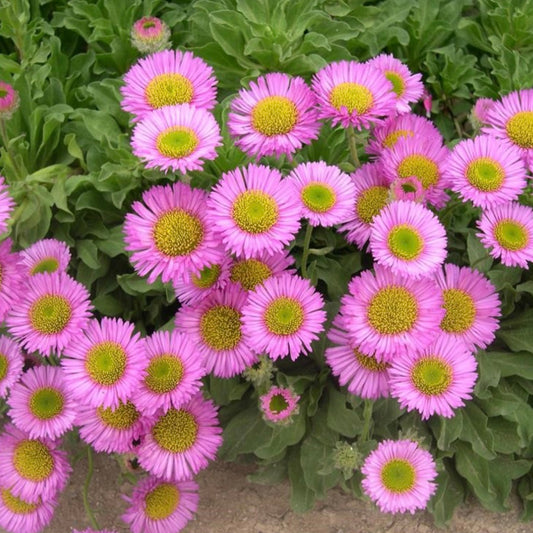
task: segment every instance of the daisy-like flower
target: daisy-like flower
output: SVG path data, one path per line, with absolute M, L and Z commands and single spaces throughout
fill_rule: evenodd
M 140 480 L 134 489 L 131 497 L 123 497 L 130 504 L 126 512 L 121 518 L 129 527 L 132 533 L 165 533 L 170 532 L 177 533 L 182 530 L 192 518 L 197 509 L 199 499 L 198 492 L 199 487 L 195 481 L 188 481 L 174 482 L 164 481 L 151 476 L 147 478 Z
M 189 104 L 197 109 L 212 110 L 216 103 L 216 80 L 214 76 L 213 69 L 200 58 L 196 57 L 190 52 L 183 52 L 179 50 L 165 50 L 153 54 L 141 59 L 131 67 L 124 77 L 125 86 L 120 89 L 123 96 L 122 107 L 125 111 L 134 114 L 134 122 L 143 118 L 152 111 L 167 106 L 175 106 L 183 104 Z
M 38 241 L 26 249 L 20 252 L 20 260 L 28 276 L 40 273 L 66 272 L 71 256 L 68 246 L 64 242 L 54 239 L 43 239 Z
M 250 89 L 241 89 L 237 98 L 232 101 L 228 122 L 230 134 L 237 139 L 235 144 L 250 156 L 289 155 L 318 137 L 320 127 L 315 106 L 315 96 L 302 78 L 280 73 L 269 73 L 250 83 Z
M 351 175 L 352 180 L 355 186 L 355 192 L 354 207 L 351 220 L 340 226 L 338 231 L 346 231 L 346 240 L 357 245 L 360 249 L 364 246 L 370 237 L 371 229 L 371 224 L 375 216 L 378 215 L 387 204 L 389 197 L 389 183 L 383 173 L 382 166 L 378 163 L 368 163 L 364 164 Z
M 159 274 L 164 282 L 179 279 L 190 273 L 199 274 L 204 267 L 210 267 L 221 259 L 221 252 L 218 239 L 207 220 L 207 193 L 198 189 L 193 189 L 187 184 L 178 182 L 167 186 L 154 186 L 143 194 L 142 202 L 135 201 L 132 206 L 134 213 L 127 213 L 124 227 L 126 250 L 132 252 L 131 261 L 138 274 L 142 276 L 148 274 L 148 282 L 153 283 Z
M 390 195 L 393 200 L 403 200 L 417 202 L 423 202 L 425 194 L 424 189 L 421 183 L 414 175 L 413 177 L 399 178 L 393 181 L 390 187 Z
M 165 412 L 172 408 L 178 409 L 190 400 L 200 389 L 202 385 L 201 379 L 205 373 L 204 363 L 199 355 L 198 347 L 189 336 L 175 331 L 158 331 L 145 339 L 144 347 L 146 356 L 145 363 L 146 374 L 135 394 L 135 402 L 140 411 L 145 414 L 153 414 L 161 407 Z
M 120 403 L 115 409 L 99 407 L 83 406 L 79 408 L 78 425 L 81 438 L 98 452 L 113 453 L 127 453 L 133 451 L 133 441 L 138 439 L 146 433 L 151 423 L 150 419 L 142 416 L 130 400 L 125 403 Z
M 445 171 L 451 188 L 466 200 L 471 200 L 474 205 L 485 209 L 517 199 L 526 186 L 526 169 L 519 150 L 514 146 L 487 135 L 482 135 L 472 139 L 467 139 L 462 141 L 455 146 L 448 160 Z
M 455 340 L 445 335 L 440 335 L 433 343 L 421 352 L 409 351 L 393 360 L 389 373 L 391 396 L 397 398 L 401 407 L 411 411 L 415 409 L 419 411 L 423 420 L 435 414 L 448 418 L 454 417 L 454 410 L 464 405 L 464 400 L 472 399 L 472 393 L 477 377 L 477 363 L 474 357 L 459 340 Z
M 155 476 L 166 480 L 181 481 L 190 479 L 201 470 L 207 467 L 209 461 L 214 459 L 217 451 L 222 443 L 222 429 L 218 426 L 217 410 L 212 401 L 203 399 L 201 392 L 190 400 L 190 402 L 179 409 L 171 409 L 155 419 L 152 428 L 145 436 L 137 450 L 138 459 L 141 466 Z
M 29 278 L 24 293 L 19 295 L 17 299 L 17 305 L 12 308 L 6 320 L 9 332 L 29 351 L 37 351 L 46 356 L 54 352 L 61 353 L 64 349 L 85 327 L 89 319 L 92 307 L 87 289 L 80 283 L 71 278 L 65 273 L 59 272 L 54 274 L 44 273 L 36 274 Z
M 204 267 L 198 272 L 195 271 L 186 273 L 180 278 L 173 280 L 173 286 L 177 297 L 181 304 L 194 305 L 199 303 L 215 291 L 220 290 L 224 288 L 230 276 L 229 267 L 232 260 L 222 249 L 220 261 Z
M 422 77 L 420 73 L 412 74 L 405 64 L 390 54 L 380 54 L 366 63 L 380 70 L 392 84 L 394 93 L 396 97 L 396 110 L 399 114 L 408 113 L 412 110 L 408 104 L 416 102 L 422 97 L 424 88 L 421 79 Z
M 0 176 L 0 233 L 4 233 L 7 229 L 7 223 L 15 204 L 13 200 L 9 194 L 9 189 L 7 185 L 3 176 Z
M 195 344 L 194 349 L 196 357 L 201 356 L 207 372 L 211 372 L 218 377 L 227 378 L 240 374 L 244 369 L 257 361 L 257 356 L 243 335 L 243 307 L 247 300 L 247 293 L 235 284 L 228 284 L 223 291 L 214 292 L 211 296 L 196 306 L 182 307 L 176 315 L 176 328 L 183 333 Z
M 299 164 L 290 174 L 286 181 L 293 187 L 294 195 L 299 198 L 301 205 L 301 216 L 307 219 L 312 226 L 322 226 L 327 227 L 342 223 L 353 217 L 353 199 L 355 195 L 355 187 L 350 177 L 337 167 L 328 165 L 324 161 Z
M 9 311 L 13 308 L 13 304 L 20 302 L 21 288 L 26 280 L 19 266 L 19 253 L 11 253 L 12 244 L 12 240 L 9 237 L 0 243 L 0 322 L 4 321 Z
M 348 392 L 366 399 L 376 399 L 389 396 L 388 370 L 390 365 L 384 362 L 378 362 L 374 356 L 365 354 L 358 349 L 349 338 L 347 334 L 340 326 L 339 315 L 328 333 L 328 337 L 336 346 L 328 347 L 325 352 L 325 359 L 332 371 L 333 375 L 337 377 L 341 386 L 347 386 Z
M 511 266 L 519 266 L 526 269 L 528 261 L 533 263 L 533 211 L 531 207 L 521 205 L 515 202 L 510 202 L 506 204 L 496 206 L 489 210 L 484 211 L 477 225 L 481 232 L 477 234 L 484 246 L 490 249 L 489 254 L 495 258 L 499 258 L 504 265 Z
M 156 17 L 146 16 L 136 21 L 133 25 L 131 33 L 131 37 L 132 45 L 139 51 L 144 54 L 154 53 L 165 49 L 170 46 L 170 29 L 163 21 Z M 168 84 L 171 91 L 176 89 L 170 84 Z M 145 96 L 146 98 L 146 89 Z
M 349 338 L 362 353 L 374 355 L 379 362 L 389 362 L 395 355 L 410 350 L 418 351 L 427 347 L 437 335 L 444 313 L 442 297 L 434 281 L 426 278 L 416 279 L 397 274 L 376 264 L 374 274 L 367 270 L 352 279 L 349 286 L 349 294 L 344 297 L 341 303 L 342 325 L 347 331 Z
M 265 420 L 281 425 L 290 423 L 291 419 L 298 411 L 298 400 L 301 398 L 290 389 L 276 386 L 272 386 L 268 392 L 260 397 L 260 406 Z
M 480 272 L 467 267 L 461 267 L 451 264 L 445 264 L 443 270 L 438 272 L 435 279 L 441 289 L 444 302 L 445 314 L 440 326 L 443 334 L 454 339 L 460 340 L 468 350 L 475 351 L 479 348 L 485 348 L 492 343 L 495 337 L 495 331 L 499 328 L 500 304 L 499 296 L 493 284 Z
M 10 338 L 6 336 L 0 336 L 0 398 L 5 398 L 8 390 L 11 387 L 17 382 L 22 373 L 24 358 L 23 354 L 18 344 Z
M 274 360 L 288 355 L 295 361 L 302 352 L 308 353 L 311 349 L 311 341 L 318 339 L 318 334 L 323 331 L 326 318 L 322 296 L 313 288 L 307 279 L 287 273 L 277 277 L 271 277 L 249 294 L 248 301 L 242 312 L 243 316 L 243 329 L 245 340 L 257 353 L 266 353 Z
M 294 258 L 287 250 L 273 255 L 269 255 L 263 252 L 258 255 L 248 259 L 235 259 L 230 266 L 230 281 L 237 283 L 244 289 L 248 291 L 253 290 L 267 279 L 273 276 L 277 276 L 285 272 L 296 273 L 295 269 L 289 267 L 294 264 Z
M 121 402 L 126 402 L 137 388 L 144 375 L 144 364 L 143 341 L 139 339 L 139 334 L 134 332 L 134 325 L 130 322 L 104 317 L 100 323 L 96 320 L 92 320 L 84 332 L 69 347 L 61 361 L 65 373 L 64 380 L 77 399 L 92 407 L 117 408 Z
M 4 481 L 0 479 L 0 528 L 12 533 L 37 533 L 44 529 L 51 521 L 53 516 L 54 511 L 58 504 L 55 494 L 45 500 L 39 499 L 36 503 L 29 502 L 14 495 Z
M 51 439 L 56 439 L 72 428 L 77 411 L 73 395 L 64 382 L 64 375 L 61 368 L 48 366 L 39 366 L 28 370 L 23 376 L 21 380 L 11 388 L 8 404 L 10 408 L 10 416 L 14 424 L 20 429 L 27 432 L 33 438 L 47 437 Z
M 411 138 L 415 140 L 421 140 L 430 141 L 441 146 L 443 143 L 443 138 L 439 131 L 430 120 L 420 116 L 408 113 L 403 115 L 390 117 L 384 123 L 377 126 L 373 130 L 368 144 L 366 148 L 366 152 L 371 155 L 379 157 L 385 149 L 393 149 L 397 142 L 401 138 Z
M 319 118 L 331 119 L 333 127 L 339 123 L 345 128 L 351 126 L 359 129 L 368 128 L 373 124 L 381 122 L 382 118 L 396 111 L 396 96 L 394 92 L 392 83 L 377 69 L 369 65 L 352 61 L 342 61 L 329 64 L 314 75 L 312 83 L 318 102 Z
M 219 126 L 211 113 L 203 109 L 196 108 L 188 104 L 183 104 L 178 106 L 170 106 L 155 110 L 144 117 L 134 128 L 131 141 L 133 153 L 144 161 L 146 168 L 158 168 L 166 173 L 169 169 L 184 174 L 192 170 L 202 170 L 205 160 L 214 160 L 217 156 L 216 147 L 222 145 Z
M 434 214 L 422 205 L 418 203 L 409 201 L 393 201 L 388 205 L 373 219 L 370 240 L 370 249 L 376 262 L 393 270 L 397 273 L 416 278 L 423 276 L 429 276 L 442 265 L 447 255 L 446 246 L 447 242 L 445 229 Z
M 281 251 L 285 245 L 292 241 L 300 226 L 300 206 L 297 198 L 290 194 L 290 188 L 283 182 L 279 171 L 265 166 L 251 164 L 244 168 L 239 168 L 224 174 L 218 184 L 211 191 L 208 201 L 208 219 L 213 227 L 220 233 L 227 250 L 240 257 L 251 258 L 264 251 L 271 255 Z
M 419 447 L 416 442 L 405 440 L 394 441 L 390 440 L 385 440 L 367 457 L 361 469 L 364 477 L 361 483 L 364 491 L 377 505 L 382 512 L 397 513 L 409 512 L 413 514 L 417 510 L 425 508 L 429 500 L 436 490 L 437 486 L 433 481 L 437 476 L 436 465 L 430 453 Z
M 41 499 L 48 500 L 64 489 L 72 470 L 68 462 L 66 451 L 57 449 L 57 444 L 52 440 L 45 438 L 34 439 L 11 424 L 7 424 L 0 436 L 0 470 L 2 474 L 2 484 L 10 489 L 11 493 L 15 496 L 31 503 L 36 503 Z
M 475 126 L 479 128 L 480 126 L 489 124 L 489 113 L 496 101 L 488 98 L 479 98 L 472 109 L 471 116 L 471 121 L 473 121 Z
M 10 84 L 0 81 L 0 119 L 9 119 L 18 108 L 20 103 L 20 99 L 18 93 Z

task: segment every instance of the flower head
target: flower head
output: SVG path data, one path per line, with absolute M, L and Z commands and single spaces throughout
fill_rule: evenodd
M 21 262 L 28 276 L 40 273 L 66 272 L 71 256 L 68 246 L 64 242 L 54 239 L 43 239 L 38 241 L 26 249 L 20 252 L 20 256 Z
M 390 187 L 390 195 L 393 200 L 403 200 L 417 202 L 423 202 L 425 197 L 424 189 L 420 181 L 416 177 L 412 176 L 410 177 L 402 178 L 398 178 L 393 181 Z
M 7 224 L 10 216 L 15 204 L 9 193 L 9 189 L 7 185 L 3 176 L 0 176 L 0 233 L 4 233 L 7 229 Z
M 9 119 L 18 108 L 20 103 L 20 99 L 18 93 L 10 84 L 0 81 L 0 119 Z
M 19 266 L 19 262 L 20 258 L 19 253 L 11 253 L 12 244 L 12 240 L 8 238 L 0 243 L 0 322 L 4 321 L 9 311 L 13 309 L 13 304 L 19 304 L 21 295 L 21 289 L 25 283 L 26 279 Z
M 275 386 L 270 388 L 268 392 L 260 397 L 260 405 L 264 418 L 268 421 L 278 424 L 286 424 L 290 423 L 291 419 L 298 411 L 298 401 L 300 397 L 294 393 L 291 389 Z
M 19 346 L 14 340 L 9 337 L 1 335 L 0 338 L 0 398 L 5 398 L 7 394 L 8 389 L 12 387 L 18 380 L 22 373 L 24 358 L 23 354 Z
M 476 128 L 478 128 L 483 125 L 489 125 L 489 113 L 496 101 L 488 98 L 479 98 L 476 102 L 472 110 L 471 115 L 471 120 Z
M 170 46 L 170 29 L 163 21 L 156 17 L 146 16 L 136 21 L 133 25 L 131 32 L 131 37 L 132 45 L 143 54 L 147 54 L 161 51 Z

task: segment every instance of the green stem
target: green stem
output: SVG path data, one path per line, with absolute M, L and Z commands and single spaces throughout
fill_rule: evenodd
M 303 250 L 301 267 L 302 277 L 307 278 L 308 276 L 307 268 L 307 264 L 309 253 L 311 238 L 313 227 L 312 225 L 308 223 L 306 228 L 306 232 L 304 238 Z
M 372 419 L 373 401 L 368 399 L 364 401 L 363 420 L 363 427 L 361 436 L 360 441 L 363 442 L 367 441 L 369 439 Z
M 356 168 L 360 167 L 360 162 L 358 156 L 356 141 L 356 136 L 355 132 L 354 127 L 350 125 L 347 129 L 347 133 L 348 141 L 351 157 Z
M 97 530 L 101 529 L 90 507 L 88 499 L 88 491 L 90 483 L 92 478 L 93 472 L 93 460 L 91 447 L 87 446 L 88 469 L 82 492 L 84 507 L 93 529 Z
M 2 139 L 3 143 L 16 175 L 17 175 L 17 179 L 21 180 L 23 178 L 20 167 L 19 168 L 13 153 L 10 147 L 9 142 L 9 138 L 7 134 L 7 130 L 6 125 L 4 119 L 0 119 L 0 132 Z

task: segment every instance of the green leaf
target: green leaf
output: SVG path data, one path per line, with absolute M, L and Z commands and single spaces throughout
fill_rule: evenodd
M 436 480 L 437 490 L 435 494 L 430 500 L 428 504 L 428 509 L 433 515 L 437 526 L 443 527 L 452 519 L 455 508 L 463 502 L 465 497 L 465 490 L 462 482 L 453 469 L 445 465 L 445 470 L 440 472 Z
M 437 445 L 440 450 L 446 451 L 450 449 L 451 444 L 459 438 L 463 430 L 463 422 L 462 411 L 458 410 L 452 418 L 447 418 L 439 416 L 434 416 L 430 418 L 429 424 L 437 440 Z
M 505 342 L 508 347 L 514 352 L 518 352 L 524 350 L 533 353 L 533 308 L 528 310 L 514 314 L 512 318 L 507 319 L 501 323 L 500 328 L 496 333 L 496 336 Z
M 228 404 L 235 400 L 240 400 L 244 394 L 250 387 L 250 383 L 243 381 L 238 377 L 228 378 L 229 379 L 218 378 L 210 374 L 209 381 L 209 391 L 214 402 L 218 405 L 223 406 Z
M 492 265 L 493 261 L 488 252 L 479 239 L 472 229 L 472 231 L 468 233 L 467 242 L 467 252 L 470 264 L 473 268 L 485 273 L 487 273 Z
M 468 402 L 462 412 L 463 425 L 460 437 L 462 440 L 470 443 L 474 451 L 483 458 L 490 460 L 495 458 L 493 437 L 487 426 L 487 417 L 483 411 L 473 402 Z
M 264 485 L 276 485 L 286 480 L 288 473 L 288 461 L 285 459 L 280 461 L 262 466 L 261 466 L 254 472 L 248 475 L 247 478 L 248 482 Z
M 347 437 L 352 438 L 361 433 L 362 427 L 362 420 L 357 411 L 349 407 L 347 403 L 347 397 L 345 393 L 339 392 L 332 387 L 328 387 L 328 400 L 327 425 L 333 430 Z
M 288 472 L 291 488 L 291 495 L 290 499 L 291 507 L 295 512 L 303 513 L 309 510 L 313 507 L 315 500 L 315 494 L 308 486 L 305 480 L 300 458 L 301 453 L 299 447 L 294 447 L 289 451 L 288 466 Z
M 300 459 L 304 477 L 306 484 L 315 494 L 317 498 L 324 498 L 326 491 L 336 485 L 340 480 L 340 472 L 336 471 L 323 475 L 318 472 L 320 466 L 325 464 L 331 452 L 331 447 L 325 444 L 312 436 L 304 440 L 301 446 L 301 455 Z

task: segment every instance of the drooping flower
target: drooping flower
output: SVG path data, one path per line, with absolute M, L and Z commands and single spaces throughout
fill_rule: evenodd
M 312 341 L 318 338 L 318 334 L 323 330 L 326 317 L 322 296 L 312 286 L 307 279 L 287 273 L 277 277 L 271 277 L 249 294 L 248 301 L 243 309 L 243 330 L 245 341 L 258 353 L 267 353 L 273 360 L 289 355 L 293 361 L 303 352 L 310 352 Z
M 293 239 L 300 226 L 300 206 L 297 199 L 289 193 L 289 187 L 283 182 L 279 171 L 265 166 L 251 164 L 244 168 L 238 168 L 224 174 L 218 184 L 212 189 L 208 201 L 208 219 L 216 231 L 220 233 L 227 250 L 240 257 L 251 258 L 262 252 L 272 254 L 279 252 Z
M 409 104 L 417 102 L 422 96 L 424 88 L 421 80 L 422 76 L 418 73 L 412 74 L 406 65 L 390 54 L 381 54 L 371 59 L 366 63 L 380 70 L 392 84 L 394 93 L 396 97 L 396 111 L 401 114 L 411 112 Z
M 194 481 L 187 481 L 175 482 L 163 481 L 152 476 L 139 481 L 133 490 L 132 497 L 123 497 L 130 504 L 125 514 L 122 515 L 122 519 L 130 528 L 133 533 L 166 533 L 170 532 L 177 533 L 182 530 L 192 518 L 197 509 L 199 499 L 198 492 L 198 484 Z
M 154 110 L 167 106 L 175 106 L 183 104 L 189 104 L 197 109 L 211 110 L 215 106 L 216 100 L 216 80 L 212 68 L 201 59 L 189 51 L 185 52 L 178 50 L 165 50 L 153 54 L 141 59 L 131 67 L 124 77 L 124 86 L 120 89 L 123 96 L 122 107 L 125 111 L 134 114 L 134 121 L 140 120 Z
M 64 371 L 64 379 L 74 396 L 90 406 L 108 408 L 117 408 L 121 402 L 128 401 L 144 376 L 144 361 L 143 342 L 134 331 L 134 324 L 117 319 L 104 317 L 100 322 L 92 320 L 82 335 L 78 336 L 75 343 L 71 344 L 61 361 Z
M 399 513 L 409 512 L 413 514 L 416 510 L 424 509 L 437 487 L 433 481 L 437 476 L 436 465 L 430 453 L 419 447 L 416 442 L 405 440 L 394 441 L 390 440 L 385 440 L 367 457 L 361 469 L 364 477 L 361 483 L 364 491 L 378 506 L 382 512 Z
M 33 438 L 45 438 L 56 439 L 72 428 L 77 412 L 76 404 L 73 395 L 64 382 L 64 375 L 61 368 L 48 366 L 40 366 L 29 369 L 23 376 L 20 381 L 11 388 L 8 404 L 10 408 L 10 416 L 14 424 L 20 429 L 26 432 Z
M 12 307 L 6 321 L 10 333 L 30 352 L 38 350 L 42 354 L 47 356 L 54 352 L 61 353 L 65 348 L 85 327 L 89 319 L 92 307 L 87 289 L 80 283 L 71 278 L 67 274 L 61 272 L 53 274 L 45 273 L 36 274 L 28 279 L 25 292 L 17 298 L 17 305 Z
M 268 390 L 268 392 L 260 397 L 260 406 L 264 417 L 267 421 L 282 425 L 290 423 L 291 419 L 298 411 L 298 402 L 301 397 L 297 395 L 289 388 L 274 386 Z
M 20 103 L 20 99 L 18 93 L 10 84 L 0 81 L 0 119 L 9 119 L 18 108 Z
M 445 171 L 452 190 L 456 191 L 464 200 L 471 200 L 474 205 L 485 209 L 517 199 L 526 186 L 526 169 L 519 150 L 514 146 L 487 135 L 483 135 L 470 139 L 466 139 L 458 143 L 454 148 L 448 160 Z
M 166 23 L 156 17 L 150 16 L 146 16 L 136 21 L 133 25 L 131 32 L 131 39 L 133 47 L 142 53 L 147 54 L 161 51 L 170 46 L 170 30 Z M 169 87 L 175 90 L 170 83 Z
M 318 137 L 320 127 L 315 106 L 315 96 L 302 78 L 274 72 L 258 78 L 255 82 L 250 82 L 250 89 L 241 89 L 238 96 L 232 101 L 228 122 L 228 127 L 231 134 L 236 139 L 235 144 L 248 155 L 259 157 L 273 155 L 278 157 L 282 154 L 289 155 Z
M 353 209 L 353 199 L 355 195 L 355 187 L 351 178 L 337 167 L 329 165 L 322 161 L 303 163 L 292 170 L 286 181 L 293 189 L 293 194 L 299 198 L 301 209 L 301 216 L 307 219 L 312 226 L 322 226 L 327 227 L 345 222 L 352 217 Z
M 499 328 L 500 304 L 499 296 L 493 284 L 480 272 L 467 267 L 460 267 L 447 263 L 442 271 L 437 272 L 435 279 L 442 291 L 444 303 L 445 315 L 439 327 L 444 335 L 461 341 L 468 350 L 474 351 L 480 348 L 485 348 L 492 343 L 495 337 L 495 331 Z
M 506 204 L 496 206 L 489 210 L 484 211 L 477 224 L 480 231 L 477 235 L 485 247 L 490 249 L 489 252 L 492 257 L 499 258 L 504 265 L 511 266 L 519 266 L 526 269 L 528 261 L 533 263 L 533 208 L 514 202 L 510 202 Z
M 477 377 L 477 363 L 472 353 L 468 351 L 463 343 L 444 335 L 439 335 L 435 341 L 424 350 L 418 352 L 410 350 L 393 360 L 389 372 L 389 379 L 391 395 L 399 401 L 401 407 L 410 411 L 414 409 L 419 411 L 423 420 L 434 414 L 448 418 L 454 417 L 454 409 L 464 406 L 464 400 L 472 399 L 472 393 Z
M 409 201 L 393 201 L 384 208 L 373 220 L 371 225 L 370 250 L 376 262 L 393 270 L 397 273 L 416 278 L 429 276 L 444 263 L 447 253 L 446 246 L 447 242 L 445 229 L 434 214 L 421 204 Z
M 21 263 L 24 267 L 28 276 L 41 273 L 66 272 L 71 256 L 68 246 L 64 242 L 54 239 L 42 239 L 20 252 Z
M 2 472 L 2 484 L 10 490 L 12 495 L 31 503 L 37 503 L 40 499 L 47 501 L 65 488 L 70 474 L 72 470 L 68 462 L 66 451 L 57 449 L 57 443 L 48 438 L 32 438 L 26 433 L 21 431 L 11 424 L 7 424 L 0 436 L 0 472 Z
M 9 189 L 7 185 L 3 176 L 0 176 L 0 234 L 5 232 L 7 229 L 7 224 L 10 216 L 15 204 L 9 193 Z
M 5 398 L 8 390 L 10 388 L 17 382 L 22 373 L 24 358 L 23 354 L 19 346 L 14 340 L 9 337 L 1 335 L 0 338 L 0 398 Z
M 401 200 L 417 202 L 423 202 L 425 197 L 424 189 L 420 181 L 416 177 L 412 176 L 413 177 L 402 178 L 398 178 L 391 183 L 390 190 L 390 195 L 393 200 Z
M 203 268 L 210 267 L 222 258 L 218 239 L 208 222 L 206 205 L 207 195 L 204 191 L 192 188 L 186 184 L 177 182 L 167 186 L 155 186 L 146 191 L 141 202 L 134 202 L 132 206 L 134 213 L 127 213 L 124 227 L 126 250 L 132 252 L 131 261 L 138 274 L 142 276 L 148 274 L 148 282 L 153 283 L 159 274 L 164 282 L 179 279 L 190 273 L 200 273 Z
M 181 307 L 176 316 L 176 327 L 194 343 L 196 355 L 201 357 L 208 373 L 212 372 L 216 377 L 227 378 L 240 374 L 244 369 L 257 361 L 257 356 L 249 343 L 243 335 L 243 307 L 247 300 L 247 293 L 236 284 L 230 283 L 221 291 L 217 291 L 201 303 L 195 306 Z
M 333 127 L 339 123 L 344 127 L 368 128 L 373 124 L 378 123 L 396 110 L 396 96 L 392 89 L 392 83 L 377 69 L 367 64 L 350 61 L 340 61 L 329 64 L 314 75 L 312 83 L 318 102 L 319 118 L 331 119 Z
M 178 171 L 185 175 L 188 171 L 203 169 L 204 160 L 212 160 L 217 157 L 216 147 L 221 145 L 220 129 L 212 114 L 204 109 L 197 108 L 188 104 L 183 104 L 176 106 L 170 106 L 155 110 L 143 117 L 134 128 L 131 140 L 133 154 L 140 158 L 144 161 L 146 168 L 158 168 L 165 173 L 169 170 Z
M 209 461 L 215 458 L 217 450 L 222 443 L 222 429 L 218 426 L 217 410 L 212 401 L 203 399 L 200 392 L 187 404 L 179 409 L 171 409 L 155 419 L 152 428 L 145 436 L 137 450 L 137 454 L 140 466 L 155 476 L 166 480 L 181 481 L 190 479 L 201 470 L 207 467 Z
M 146 374 L 135 394 L 135 401 L 138 408 L 142 413 L 152 415 L 159 409 L 166 411 L 171 408 L 177 409 L 190 400 L 200 389 L 202 385 L 201 379 L 206 372 L 203 359 L 199 355 L 198 347 L 191 337 L 175 330 L 171 332 L 160 331 L 155 332 L 149 337 L 145 339 L 144 345 L 145 355 L 145 368 Z

